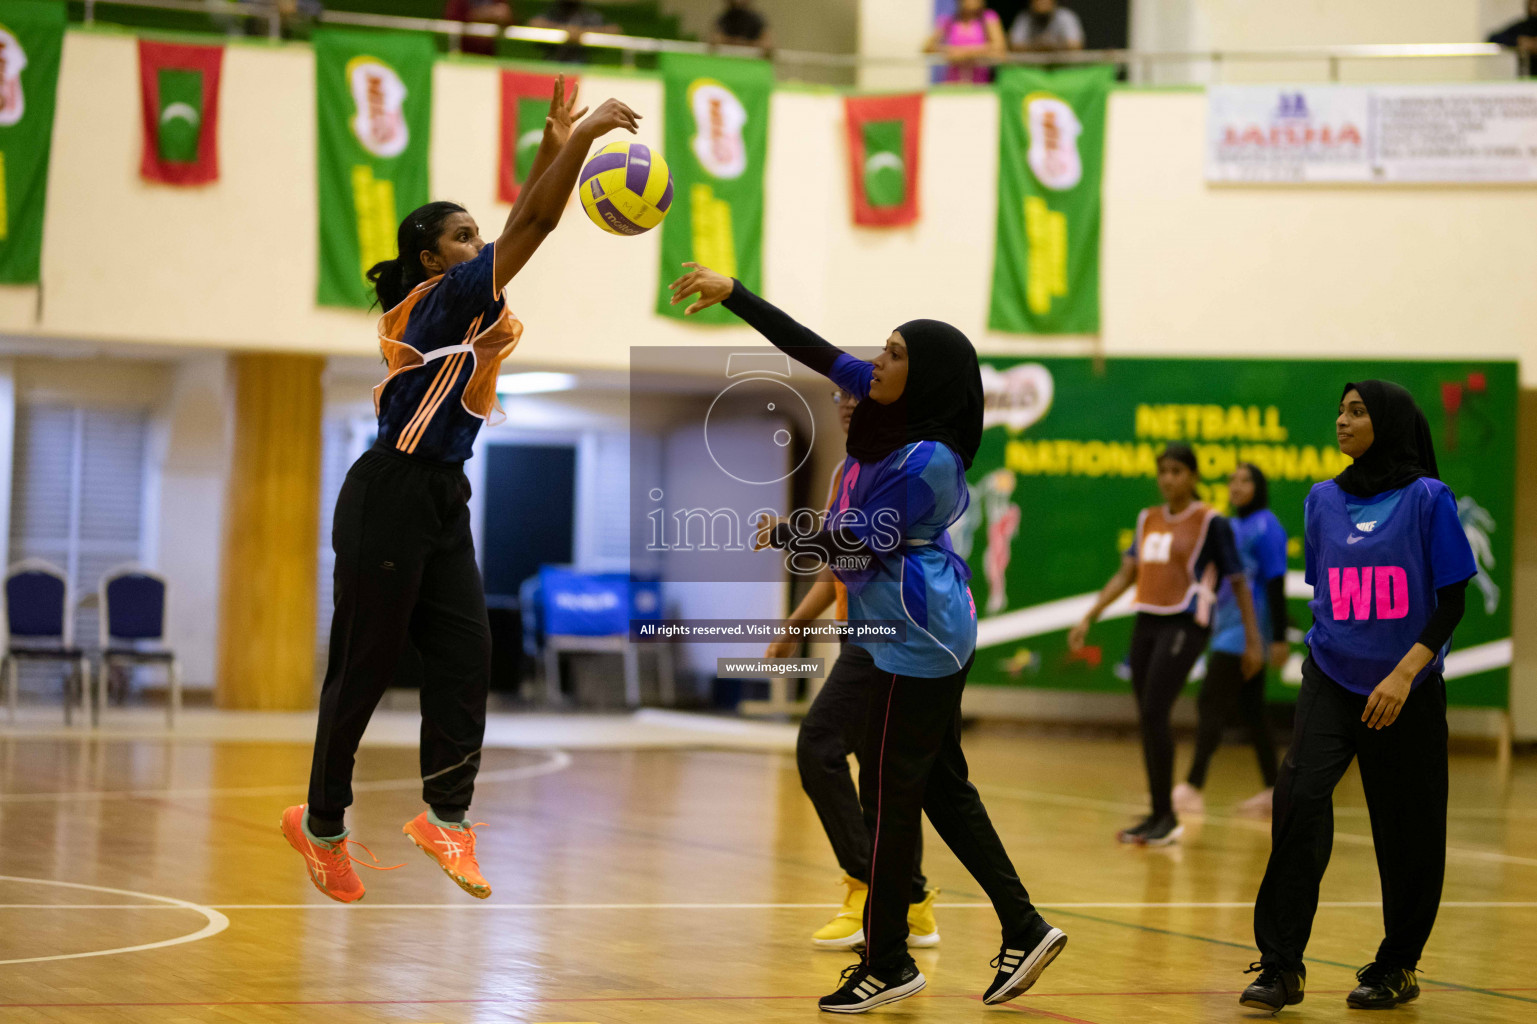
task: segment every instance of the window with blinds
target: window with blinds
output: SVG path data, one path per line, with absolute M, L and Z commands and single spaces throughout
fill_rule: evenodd
M 98 645 L 98 620 L 94 597 L 103 573 L 120 563 L 141 561 L 148 416 L 143 410 L 105 410 L 66 405 L 18 403 L 16 410 L 10 531 L 11 561 L 41 557 L 64 570 L 70 582 L 75 642 L 91 650 Z M 22 663 L 23 688 L 54 687 L 62 669 L 54 666 Z

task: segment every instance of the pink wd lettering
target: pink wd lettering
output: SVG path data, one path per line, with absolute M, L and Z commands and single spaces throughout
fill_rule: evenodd
M 1364 621 L 1373 618 L 1373 593 L 1375 590 L 1375 617 L 1379 619 L 1396 619 L 1406 617 L 1411 609 L 1407 570 L 1397 566 L 1329 568 L 1329 579 L 1332 610 L 1335 621 L 1351 620 Z

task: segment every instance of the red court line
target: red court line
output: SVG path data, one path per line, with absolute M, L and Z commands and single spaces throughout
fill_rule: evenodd
M 817 994 L 793 995 L 711 996 L 639 996 L 457 999 L 394 1000 L 266 1000 L 142 1002 L 0 1003 L 0 1009 L 198 1007 L 203 1006 L 401 1006 L 472 1005 L 508 1005 L 580 1003 L 750 1001 L 817 1000 Z M 1230 989 L 1211 990 L 1093 991 L 1058 993 L 1030 993 L 1019 998 L 1027 1000 L 1094 997 L 1223 996 L 1236 994 Z M 1471 989 L 1467 988 L 1427 988 L 1423 991 L 1440 993 L 1519 992 L 1537 991 L 1528 987 Z M 979 996 L 964 994 L 925 994 L 917 999 L 959 999 L 980 1000 Z M 1028 1010 L 1066 1021 L 1079 1020 L 1032 1007 Z M 1314 994 L 1346 994 L 1349 989 L 1319 990 Z M 1012 1010 L 1026 1010 L 1018 1005 L 998 1004 Z

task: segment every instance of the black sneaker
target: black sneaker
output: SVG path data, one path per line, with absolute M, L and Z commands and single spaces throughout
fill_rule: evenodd
M 1150 816 L 1135 826 L 1118 833 L 1117 838 L 1122 843 L 1150 846 L 1164 846 L 1173 844 L 1182 837 L 1184 829 L 1175 816 L 1171 814 L 1158 817 Z
M 905 999 L 926 987 L 926 979 L 910 959 L 904 965 L 891 971 L 872 971 L 861 962 L 852 965 L 842 973 L 843 984 L 837 991 L 819 1000 L 819 1007 L 823 1012 L 844 1013 L 862 1013 L 879 1006 Z
M 1390 1009 L 1415 999 L 1421 994 L 1413 969 L 1397 968 L 1375 961 L 1358 970 L 1356 975 L 1360 983 L 1347 997 L 1346 1002 L 1351 1008 L 1366 1009 Z
M 1241 1006 L 1277 1013 L 1286 1006 L 1302 1003 L 1304 996 L 1306 971 L 1304 966 L 1297 971 L 1288 971 L 1277 966 L 1256 962 L 1245 973 L 1259 972 L 1260 977 L 1245 989 L 1239 1000 Z
M 1050 925 L 1037 914 L 1034 925 L 1015 941 L 1006 941 L 990 965 L 998 971 L 995 978 L 984 995 L 984 1004 L 998 1004 L 1012 999 L 1028 990 L 1067 944 L 1067 937 L 1064 932 Z

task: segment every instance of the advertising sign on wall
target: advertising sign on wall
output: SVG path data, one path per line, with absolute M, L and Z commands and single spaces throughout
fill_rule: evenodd
M 1344 382 L 1375 377 L 1398 381 L 1412 392 L 1431 423 L 1442 477 L 1458 498 L 1459 517 L 1480 565 L 1447 664 L 1449 701 L 1458 705 L 1506 708 L 1511 647 L 1510 604 L 1514 501 L 1517 376 L 1515 363 L 1115 359 L 1098 371 L 1091 359 L 983 359 L 986 408 L 983 442 L 968 477 L 972 503 L 950 534 L 971 567 L 980 634 L 970 683 L 1129 693 L 1124 666 L 1132 620 L 1122 604 L 1092 629 L 1087 649 L 1071 654 L 1065 632 L 1081 618 L 1128 548 L 1139 509 L 1158 503 L 1155 455 L 1171 439 L 1191 443 L 1200 462 L 1203 498 L 1227 512 L 1226 478 L 1239 460 L 1257 464 L 1269 479 L 1271 506 L 1290 536 L 1288 586 L 1292 624 L 1305 630 L 1311 622 L 1302 575 L 1302 505 L 1311 485 L 1334 475 L 1349 463 L 1334 442 L 1334 421 Z M 1271 697 L 1291 700 L 1296 687 L 1272 678 Z
M 1212 86 L 1208 91 L 1206 178 L 1213 183 L 1465 183 L 1537 181 L 1537 84 L 1527 83 L 1395 86 Z

